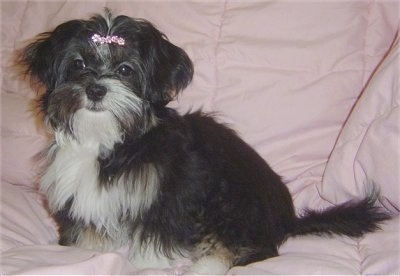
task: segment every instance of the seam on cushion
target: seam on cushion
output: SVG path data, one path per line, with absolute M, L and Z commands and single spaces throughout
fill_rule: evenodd
M 350 118 L 363 95 L 369 84 L 371 80 L 375 76 L 377 71 L 379 70 L 389 54 L 393 49 L 396 39 L 399 34 L 400 30 L 398 31 L 397 31 L 390 45 L 385 54 L 381 57 L 380 61 L 376 64 L 374 69 L 372 70 L 371 74 L 369 74 L 367 79 L 365 79 L 366 73 L 366 58 L 364 58 L 363 67 L 363 85 L 361 90 L 348 113 L 346 118 L 343 123 L 341 129 L 338 134 L 335 141 L 334 146 L 330 154 L 331 155 L 332 153 L 335 149 L 337 145 L 339 139 L 343 131 L 343 127 L 348 123 L 349 118 Z M 365 35 L 364 42 L 364 56 L 366 56 L 366 45 L 367 35 Z M 353 134 L 352 139 L 357 136 L 360 135 L 360 132 L 356 132 L 358 133 Z M 366 33 L 368 32 L 368 28 L 367 27 Z M 370 15 L 370 8 L 368 12 Z M 371 5 L 370 3 L 369 8 Z M 330 157 L 330 156 L 329 156 L 328 161 Z
M 28 9 L 28 2 L 25 2 L 23 11 L 21 20 L 19 22 L 18 31 L 18 35 L 20 36 L 22 32 L 21 29 L 22 31 L 22 23 L 24 18 L 28 18 L 26 17 L 26 13 Z M 14 41 L 14 50 L 16 47 L 15 43 L 16 41 L 15 39 Z M 17 39 L 17 37 L 14 38 Z
M 364 260 L 361 256 L 360 243 L 360 239 L 357 239 L 356 241 L 356 245 L 358 260 L 358 274 L 361 275 L 362 275 L 362 272 L 363 268 L 362 270 Z
M 217 91 L 219 88 L 219 74 L 220 70 L 219 68 L 218 49 L 219 47 L 221 42 L 222 30 L 225 16 L 227 9 L 228 0 L 223 1 L 223 8 L 221 12 L 216 40 L 214 48 L 214 63 L 215 61 L 214 68 L 214 88 L 212 92 L 212 94 L 209 101 L 209 106 L 211 110 L 215 109 L 213 107 L 217 93 Z
M 361 148 L 360 145 L 364 144 L 365 140 L 370 132 L 371 128 L 371 127 L 375 126 L 375 122 L 380 121 L 381 119 L 386 117 L 396 109 L 399 108 L 399 105 L 396 104 L 392 105 L 391 105 L 389 110 L 385 110 L 385 111 L 379 113 L 373 120 L 369 121 L 367 126 L 364 131 L 363 136 L 355 153 L 354 157 L 353 166 L 353 171 L 355 175 L 356 170 L 356 166 L 359 165 L 358 156 L 359 158 Z
M 372 16 L 371 16 L 373 8 L 378 7 L 378 0 L 374 0 L 370 2 L 369 3 L 367 7 L 367 26 L 365 31 L 363 47 L 363 52 L 364 56 L 363 61 L 363 67 L 362 86 L 363 90 L 366 87 L 370 79 L 375 73 L 376 69 L 380 67 L 380 65 L 385 58 L 393 47 L 394 42 L 397 35 L 396 35 L 399 31 L 395 32 L 395 34 L 394 38 L 389 45 L 389 46 L 386 50 L 386 52 L 382 55 L 380 59 L 374 66 L 374 68 L 369 68 L 371 69 L 371 73 L 367 74 L 367 70 L 371 64 L 371 62 L 367 60 L 368 53 L 367 51 L 370 39 L 370 35 L 369 34 L 371 31 L 371 22 Z M 376 56 L 376 53 L 373 55 Z
M 360 100 L 363 96 L 366 89 L 368 88 L 371 81 L 380 69 L 384 63 L 391 52 L 393 51 L 396 40 L 399 35 L 399 30 L 395 35 L 389 47 L 378 63 L 376 65 L 372 72 L 369 76 L 356 100 L 353 105 L 346 119 L 343 124 L 343 126 L 346 125 L 351 115 L 358 104 Z M 357 133 L 352 136 L 355 137 L 359 135 L 360 134 L 358 131 Z M 392 104 L 392 108 L 394 108 L 398 105 L 394 104 Z M 339 134 L 337 138 L 338 139 L 343 129 L 342 129 Z M 336 140 L 335 144 L 335 146 L 337 142 Z M 382 115 L 381 113 L 380 116 Z
M 364 35 L 363 52 L 363 68 L 362 83 L 361 87 L 364 87 L 366 83 L 370 76 L 369 74 L 368 77 L 366 72 L 367 66 L 367 47 L 369 39 L 370 28 L 371 24 L 371 13 L 372 9 L 375 4 L 375 1 L 372 1 L 368 3 L 367 8 L 367 23 Z
M 312 184 L 314 189 L 315 189 L 317 194 L 322 201 L 329 204 L 330 206 L 334 206 L 338 204 L 336 204 L 331 200 L 326 199 L 326 198 L 323 194 L 320 187 L 323 185 L 324 177 L 324 171 L 321 177 L 321 179 L 319 183 L 314 183 Z M 326 170 L 326 165 L 325 168 Z M 329 161 L 329 158 L 328 159 Z

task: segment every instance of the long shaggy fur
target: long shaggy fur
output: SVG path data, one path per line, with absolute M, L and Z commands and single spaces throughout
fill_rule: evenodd
M 21 60 L 26 66 L 27 73 L 38 79 L 48 89 L 39 102 L 45 121 L 54 134 L 54 140 L 44 152 L 44 167 L 39 189 L 47 195 L 50 209 L 59 225 L 60 244 L 106 251 L 113 250 L 125 244 L 131 244 L 131 260 L 139 267 L 153 266 L 178 257 L 188 257 L 194 262 L 191 271 L 198 273 L 223 273 L 233 265 L 242 265 L 278 255 L 278 246 L 289 236 L 311 234 L 339 234 L 357 237 L 379 228 L 378 223 L 388 218 L 386 213 L 374 205 L 373 197 L 357 202 L 351 202 L 322 211 L 306 211 L 302 217 L 296 217 L 291 196 L 279 177 L 258 154 L 229 128 L 215 121 L 211 115 L 198 112 L 182 115 L 165 105 L 190 83 L 193 73 L 192 63 L 184 51 L 169 42 L 163 34 L 147 21 L 121 16 L 113 17 L 107 10 L 105 16 L 96 15 L 88 20 L 73 20 L 62 24 L 50 32 L 44 33 L 24 49 Z M 113 35 L 125 39 L 125 46 L 110 43 L 100 44 L 90 39 L 94 34 L 105 36 Z
M 303 215 L 296 220 L 293 231 L 290 234 L 291 236 L 309 234 L 320 234 L 330 236 L 334 234 L 338 234 L 353 237 L 359 237 L 369 232 L 372 232 L 379 229 L 378 223 L 388 219 L 389 215 L 381 210 L 375 205 L 376 195 L 372 194 L 360 201 L 350 201 L 338 206 L 333 207 L 320 211 L 310 210 L 306 210 Z

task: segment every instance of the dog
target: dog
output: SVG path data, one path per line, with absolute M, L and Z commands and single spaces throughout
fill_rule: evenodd
M 184 50 L 172 44 L 164 34 L 147 21 L 122 15 L 115 17 L 107 8 L 104 14 L 97 14 L 86 20 L 73 20 L 63 23 L 50 32 L 42 33 L 22 50 L 20 62 L 25 66 L 26 74 L 37 80 L 47 89 L 38 102 L 44 121 L 55 137 L 41 154 L 43 170 L 40 176 L 39 190 L 46 195 L 49 209 L 59 226 L 59 244 L 103 251 L 112 251 L 129 244 L 131 262 L 139 268 L 168 266 L 175 259 L 186 258 L 193 262 L 187 272 L 202 274 L 223 274 L 233 266 L 241 266 L 278 255 L 278 248 L 288 237 L 311 234 L 322 235 L 345 235 L 356 238 L 379 228 L 379 223 L 391 217 L 384 210 L 374 204 L 378 196 L 373 191 L 362 200 L 352 201 L 321 211 L 306 210 L 302 216 L 296 216 L 291 196 L 281 179 L 257 153 L 230 128 L 216 120 L 212 115 L 197 111 L 182 115 L 166 105 L 191 83 L 194 71 L 192 62 Z

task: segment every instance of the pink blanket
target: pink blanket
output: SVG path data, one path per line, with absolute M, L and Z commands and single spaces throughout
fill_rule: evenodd
M 195 74 L 193 82 L 172 106 L 183 112 L 200 108 L 218 112 L 220 120 L 229 124 L 268 161 L 287 183 L 299 212 L 306 207 L 318 209 L 364 195 L 366 189 L 373 183 L 382 191 L 381 203 L 395 214 L 395 218 L 381 226 L 382 230 L 357 240 L 344 237 L 323 238 L 312 236 L 289 239 L 279 250 L 281 256 L 230 270 L 229 274 L 399 274 L 399 185 L 400 181 L 399 36 L 399 3 L 395 1 L 278 1 L 227 1 L 53 1 L 1 1 L 2 29 L 1 46 L 2 102 L 1 139 L 2 145 L 1 224 L 1 274 L 181 274 L 187 264 L 181 262 L 166 270 L 138 270 L 128 262 L 126 247 L 111 253 L 102 253 L 57 245 L 56 226 L 43 205 L 43 198 L 35 191 L 37 169 L 33 156 L 45 145 L 47 134 L 36 117 L 32 102 L 36 95 L 29 83 L 21 78 L 12 64 L 14 53 L 36 34 L 51 29 L 67 19 L 86 18 L 94 13 L 101 13 L 105 5 L 115 13 L 148 19 L 166 34 L 173 43 L 185 49 L 194 62 Z

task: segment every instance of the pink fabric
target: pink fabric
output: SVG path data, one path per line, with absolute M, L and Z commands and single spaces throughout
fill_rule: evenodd
M 2 179 L 17 185 L 34 186 L 37 184 L 35 180 L 38 168 L 35 164 L 35 155 L 46 145 L 46 133 L 38 118 L 34 118 L 38 111 L 34 107 L 34 102 L 28 98 L 15 93 L 1 93 L 2 107 L 2 118 L 1 123 L 2 137 Z
M 399 52 L 399 37 L 397 37 L 390 51 L 384 61 L 380 64 L 357 103 L 341 133 L 327 165 L 321 189 L 322 196 L 333 202 L 339 202 L 363 195 L 370 185 L 374 184 L 379 187 L 388 207 L 400 209 L 399 185 L 400 175 L 400 156 L 399 152 L 400 142 L 400 119 Z
M 85 18 L 107 6 L 116 13 L 148 19 L 165 32 L 171 41 L 185 49 L 194 62 L 195 74 L 193 82 L 171 106 L 183 111 L 201 109 L 218 112 L 220 120 L 228 123 L 267 160 L 286 181 L 298 210 L 305 207 L 321 208 L 355 197 L 362 197 L 365 183 L 376 182 L 382 192 L 386 203 L 399 207 L 399 123 L 398 50 L 392 44 L 399 29 L 399 4 L 395 1 L 298 1 L 227 1 L 96 1 L 82 2 L 60 1 L 2 1 L 1 75 L 2 117 L 2 149 L 1 268 L 1 274 L 57 274 L 61 272 L 67 274 L 180 274 L 185 263 L 164 271 L 152 270 L 139 271 L 126 261 L 126 249 L 105 254 L 56 245 L 57 236 L 56 227 L 43 206 L 42 200 L 35 191 L 36 162 L 31 158 L 45 145 L 47 133 L 32 116 L 32 100 L 37 96 L 11 65 L 15 52 L 37 33 L 49 30 L 68 19 Z M 281 256 L 244 267 L 232 268 L 230 274 L 399 274 L 399 219 L 384 224 L 382 231 L 367 235 L 364 239 L 306 237 L 288 240 L 280 249 Z M 383 61 L 391 45 L 393 49 Z

